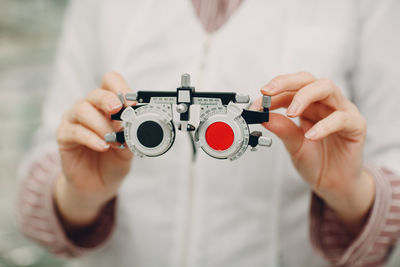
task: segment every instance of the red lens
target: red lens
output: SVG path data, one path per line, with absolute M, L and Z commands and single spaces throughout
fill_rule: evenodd
M 210 125 L 207 129 L 205 135 L 206 140 L 209 146 L 213 149 L 217 151 L 222 151 L 227 149 L 233 144 L 234 138 L 234 133 L 231 127 L 227 124 L 223 122 L 215 122 Z

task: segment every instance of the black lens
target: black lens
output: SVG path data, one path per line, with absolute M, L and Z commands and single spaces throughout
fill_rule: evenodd
M 157 146 L 162 142 L 164 135 L 163 136 L 163 131 L 161 127 L 157 122 L 151 121 L 146 121 L 139 125 L 139 126 L 137 130 L 137 137 L 140 143 L 144 146 L 149 148 L 153 148 Z

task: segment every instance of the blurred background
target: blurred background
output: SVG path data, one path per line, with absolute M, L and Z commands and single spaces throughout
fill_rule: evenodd
M 43 249 L 24 238 L 18 231 L 15 218 L 15 198 L 17 190 L 16 175 L 16 169 L 29 148 L 31 140 L 31 134 L 38 126 L 40 122 L 40 116 L 41 104 L 47 90 L 52 71 L 52 62 L 58 39 L 64 11 L 67 1 L 63 0 L 0 0 L 0 116 L 1 120 L 0 127 L 0 267 L 7 266 L 70 266 L 62 261 L 54 258 L 47 254 Z
M 41 105 L 47 91 L 52 73 L 53 59 L 60 33 L 64 11 L 68 0 L 0 0 L 0 116 L 1 120 L 0 127 L 0 267 L 8 266 L 60 266 L 71 267 L 75 263 L 54 258 L 43 249 L 23 237 L 18 231 L 15 216 L 15 202 L 17 189 L 16 176 L 16 170 L 22 159 L 30 147 L 32 132 L 39 126 Z M 400 252 L 397 252 L 388 266 L 400 266 Z

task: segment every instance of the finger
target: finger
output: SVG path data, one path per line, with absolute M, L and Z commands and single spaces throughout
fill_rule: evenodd
M 131 91 L 131 90 L 128 85 L 124 79 L 119 73 L 115 72 L 110 72 L 106 74 L 105 74 L 102 81 L 102 85 L 101 87 L 106 90 L 108 90 L 115 93 L 126 93 Z
M 303 133 L 307 132 L 310 128 L 311 129 L 315 124 L 316 123 L 306 118 L 300 117 L 300 128 L 302 129 Z
M 95 133 L 90 130 L 79 124 L 75 124 L 66 122 L 60 126 L 57 132 L 57 141 L 61 149 L 62 148 L 70 148 L 71 146 L 80 145 L 85 146 L 94 151 L 103 152 L 108 150 L 110 146 L 102 139 Z
M 270 110 L 274 110 L 280 108 L 287 108 L 291 102 L 295 94 L 295 92 L 285 92 L 271 97 L 271 105 Z
M 258 98 L 253 102 L 249 108 L 249 110 L 259 111 L 263 108 L 261 106 L 262 98 L 260 97 Z
M 315 123 L 331 114 L 334 110 L 320 103 L 312 103 L 304 110 L 300 117 L 308 120 Z M 287 108 L 290 104 L 292 100 L 295 93 L 292 92 L 288 93 L 283 93 L 272 97 L 270 110 L 275 110 L 279 108 Z M 262 101 L 261 97 L 254 101 L 251 106 L 250 110 L 262 111 L 261 102 Z
M 285 92 L 278 95 L 274 96 L 271 97 L 271 105 L 269 109 L 272 110 L 273 110 L 284 107 L 288 107 L 292 100 L 295 93 L 293 92 Z M 261 103 L 262 103 L 262 99 L 261 97 L 252 103 L 252 104 L 250 108 L 252 110 L 262 110 Z
M 353 138 L 358 137 L 365 135 L 366 129 L 366 122 L 364 118 L 360 115 L 353 115 L 348 112 L 342 111 L 335 111 L 327 117 L 314 125 L 311 129 L 306 132 L 305 137 L 311 140 L 318 140 L 326 137 L 333 133 L 340 132 L 345 135 L 349 138 Z
M 295 155 L 300 149 L 303 143 L 304 139 L 304 132 L 291 120 L 283 115 L 275 113 L 270 113 L 270 121 L 262 124 L 265 128 L 277 135 L 284 143 L 288 151 L 291 155 Z
M 302 119 L 303 118 L 315 123 L 325 118 L 335 111 L 335 110 L 327 106 L 317 102 L 318 103 L 313 103 L 308 106 L 301 114 L 299 117 Z
M 268 83 L 262 87 L 261 92 L 262 94 L 267 95 L 273 96 L 286 91 L 296 91 L 305 86 L 315 81 L 317 79 L 313 75 L 307 72 L 299 72 L 297 73 L 280 75 L 275 77 Z
M 114 151 L 116 157 L 117 156 L 121 158 L 121 159 L 126 160 L 132 159 L 133 155 L 132 151 L 129 149 L 128 149 L 126 145 L 122 148 L 118 147 L 115 147 L 111 146 L 116 149 L 112 150 Z
M 83 102 L 78 102 L 75 106 L 68 114 L 69 121 L 72 123 L 78 123 L 94 132 L 101 137 L 108 133 L 114 131 L 110 120 L 106 118 L 104 114 L 103 114 L 97 109 L 87 101 L 81 101 Z
M 320 79 L 304 87 L 295 94 L 291 103 L 288 108 L 287 112 L 288 116 L 294 117 L 300 115 L 311 103 L 318 102 L 322 103 L 335 110 L 342 110 L 347 100 L 343 96 L 340 91 L 334 84 L 334 83 L 327 79 Z
M 106 90 L 102 89 L 96 89 L 92 91 L 87 95 L 86 100 L 93 105 L 93 106 L 107 114 L 113 114 L 117 112 L 122 108 L 122 104 L 120 100 L 116 94 Z

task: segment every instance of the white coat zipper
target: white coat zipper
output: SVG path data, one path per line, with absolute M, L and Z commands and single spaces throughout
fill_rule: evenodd
M 191 241 L 191 233 L 193 221 L 193 205 L 195 192 L 194 191 L 194 184 L 195 180 L 194 173 L 194 161 L 191 161 L 190 166 L 189 172 L 188 189 L 188 195 L 186 209 L 186 213 L 184 229 L 183 236 L 184 234 L 183 249 L 181 265 L 183 267 L 187 267 L 188 265 L 189 248 Z
M 194 171 L 195 165 L 195 158 L 191 162 L 189 172 L 188 191 L 188 195 L 186 209 L 186 215 L 183 233 L 183 250 L 181 264 L 182 267 L 189 267 L 189 258 L 190 250 L 192 239 L 192 231 L 194 218 L 194 214 L 193 210 L 195 197 L 195 175 Z M 199 66 L 199 79 L 198 88 L 202 88 L 204 84 L 204 74 L 207 62 L 211 40 L 212 38 L 212 34 L 207 34 L 203 45 L 202 54 Z

